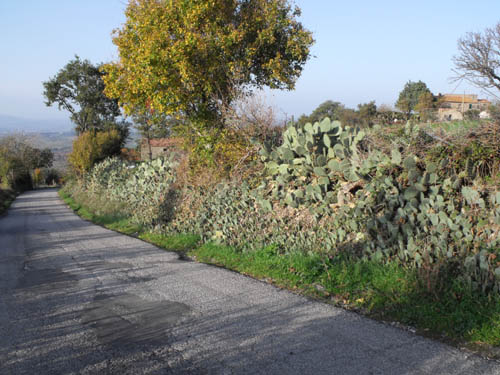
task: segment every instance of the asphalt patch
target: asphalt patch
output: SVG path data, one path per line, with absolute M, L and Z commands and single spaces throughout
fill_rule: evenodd
M 83 266 L 84 267 L 89 270 L 94 271 L 106 271 L 121 270 L 125 271 L 129 270 L 133 268 L 133 265 L 129 263 L 123 262 L 113 262 L 99 261 L 96 261 L 92 262 L 84 263 Z
M 101 295 L 96 297 L 89 307 L 84 310 L 81 320 L 83 324 L 92 327 L 98 340 L 102 344 L 122 345 L 141 344 L 166 344 L 168 340 L 168 330 L 176 325 L 188 315 L 191 309 L 188 305 L 182 303 L 170 301 L 147 301 L 131 293 L 118 296 Z
M 34 293 L 49 293 L 56 292 L 59 290 L 65 290 L 73 286 L 78 282 L 78 278 L 73 274 L 61 271 L 62 270 L 56 268 L 54 269 L 29 269 L 25 271 L 16 288 Z

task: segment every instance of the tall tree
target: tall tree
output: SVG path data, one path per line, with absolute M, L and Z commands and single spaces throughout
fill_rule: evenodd
M 119 61 L 103 66 L 105 72 L 106 94 L 119 100 L 129 115 L 136 108 L 151 108 L 164 114 L 185 118 L 196 128 L 213 128 L 221 125 L 220 107 L 231 103 L 240 90 L 246 91 L 250 87 L 268 87 L 280 89 L 292 89 L 309 56 L 309 49 L 313 42 L 312 36 L 297 19 L 301 11 L 291 6 L 288 0 L 224 0 L 216 1 L 196 0 L 186 1 L 130 0 L 126 12 L 126 21 L 122 28 L 116 31 L 113 42 L 119 49 Z
M 485 29 L 484 33 L 476 32 L 470 32 L 458 40 L 458 48 L 459 54 L 453 57 L 453 61 L 455 65 L 456 80 L 465 79 L 480 88 L 486 90 L 493 89 L 500 90 L 500 21 L 495 27 Z
M 123 121 L 119 120 L 121 113 L 117 100 L 108 98 L 104 93 L 104 84 L 103 77 L 104 73 L 100 71 L 100 66 L 96 66 L 87 60 L 82 60 L 76 55 L 75 59 L 66 64 L 56 75 L 49 80 L 43 83 L 44 89 L 43 95 L 46 97 L 46 106 L 58 105 L 59 109 L 67 110 L 71 115 L 71 119 L 75 126 L 78 134 L 91 130 L 98 131 L 113 129 L 117 129 L 125 140 L 128 135 L 128 124 Z
M 399 95 L 398 100 L 396 103 L 396 107 L 404 113 L 405 113 L 408 118 L 412 111 L 414 111 L 416 106 L 419 101 L 420 96 L 425 93 L 431 93 L 427 86 L 424 82 L 420 81 L 416 82 L 408 81 Z

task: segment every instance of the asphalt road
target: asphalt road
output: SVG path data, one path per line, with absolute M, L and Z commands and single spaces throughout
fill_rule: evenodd
M 144 242 L 115 233 L 80 219 L 60 201 L 55 190 L 41 190 L 20 195 L 6 216 L 0 218 L 0 374 L 331 374 L 500 374 L 500 364 L 471 355 L 445 345 L 328 305 L 312 301 L 255 280 L 222 269 L 179 259 L 176 254 L 166 252 Z

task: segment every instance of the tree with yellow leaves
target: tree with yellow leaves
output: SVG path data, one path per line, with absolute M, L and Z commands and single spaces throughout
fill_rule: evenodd
M 308 58 L 313 40 L 312 35 L 298 20 L 301 10 L 292 6 L 288 0 L 130 0 L 126 12 L 126 21 L 122 28 L 115 31 L 113 42 L 118 47 L 119 57 L 118 61 L 104 65 L 105 93 L 112 98 L 117 98 L 128 114 L 135 113 L 138 109 L 158 111 L 163 114 L 187 120 L 193 128 L 201 130 L 213 129 L 223 125 L 220 107 L 231 103 L 237 93 L 244 92 L 253 87 L 261 88 L 265 86 L 277 89 L 293 89 Z

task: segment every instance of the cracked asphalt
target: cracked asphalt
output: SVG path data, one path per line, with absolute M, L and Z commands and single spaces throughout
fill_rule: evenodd
M 5 217 L 0 218 L 0 374 L 306 374 L 500 374 L 500 365 L 454 348 L 319 302 L 313 301 L 241 275 L 215 267 L 179 259 L 178 254 L 166 252 L 146 243 L 105 229 L 80 219 L 58 197 L 56 189 L 31 191 L 18 197 Z

